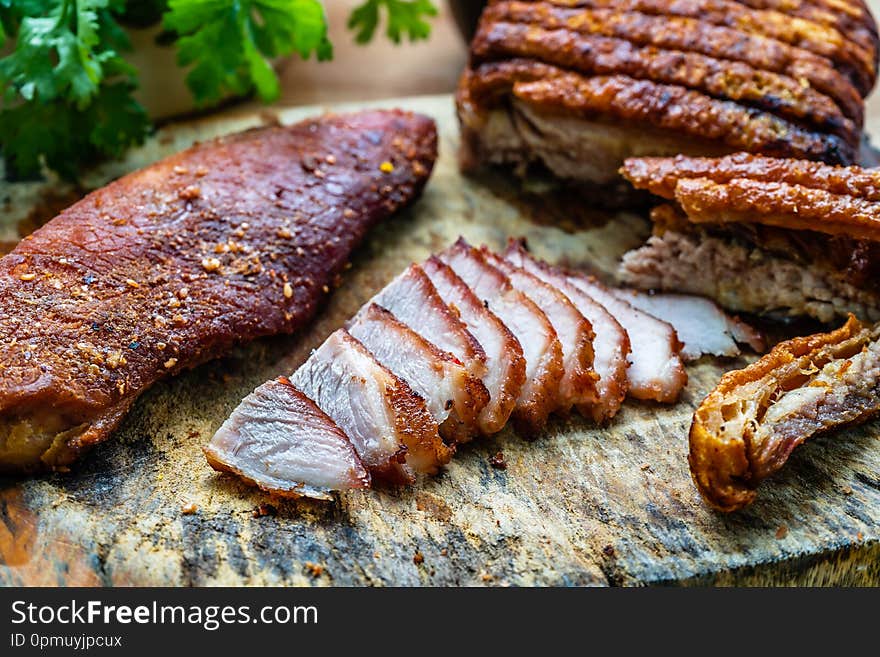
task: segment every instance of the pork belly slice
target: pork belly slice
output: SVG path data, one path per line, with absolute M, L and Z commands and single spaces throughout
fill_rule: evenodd
M 351 335 L 363 344 L 380 363 L 406 382 L 422 398 L 444 436 L 453 439 L 460 433 L 459 429 L 474 431 L 478 415 L 489 400 L 489 393 L 480 380 L 471 376 L 461 362 L 447 352 L 441 350 L 400 321 L 389 311 L 376 304 L 369 304 L 349 328 Z
M 460 238 L 455 244 L 438 255 L 474 292 L 479 299 L 506 324 L 522 346 L 526 367 L 525 382 L 515 405 L 513 417 L 518 430 L 527 436 L 536 433 L 544 426 L 550 413 L 559 407 L 559 387 L 564 375 L 562 349 L 555 330 L 543 311 L 523 293 L 514 288 L 506 276 L 488 263 L 478 250 Z
M 705 354 L 731 357 L 741 353 L 737 343 L 749 345 L 756 353 L 766 350 L 766 341 L 761 333 L 738 318 L 728 315 L 713 302 L 703 297 L 679 294 L 648 294 L 630 289 L 614 289 L 611 293 L 632 306 L 672 325 L 682 345 L 681 354 L 685 360 L 696 360 Z
M 641 311 L 615 296 L 611 290 L 594 278 L 584 275 L 573 274 L 568 277 L 574 285 L 588 294 L 615 316 L 628 333 L 631 343 L 630 365 L 627 371 L 630 395 L 639 399 L 670 403 L 675 402 L 688 380 L 681 356 L 681 344 L 672 325 Z
M 576 406 L 589 406 L 597 401 L 596 383 L 599 378 L 593 368 L 594 355 L 593 346 L 594 333 L 590 322 L 559 289 L 547 283 L 489 250 L 484 245 L 480 251 L 487 261 L 507 276 L 514 288 L 523 293 L 543 311 L 555 330 L 562 349 L 564 374 L 559 386 L 559 410 L 567 411 Z
M 572 284 L 561 270 L 535 258 L 519 242 L 511 242 L 504 254 L 505 259 L 560 290 L 590 322 L 594 333 L 594 359 L 593 366 L 600 379 L 596 382 L 597 401 L 577 406 L 579 412 L 597 422 L 604 422 L 612 418 L 618 411 L 628 391 L 629 383 L 627 376 L 628 358 L 631 349 L 629 336 L 619 322 L 601 305 L 585 292 Z
M 265 383 L 244 399 L 218 430 L 204 450 L 208 462 L 216 470 L 236 474 L 245 481 L 262 489 L 283 496 L 332 500 L 331 492 L 370 487 L 370 476 L 345 433 L 310 399 L 292 385 L 288 379 L 282 377 Z
M 373 297 L 371 301 L 389 310 L 395 317 L 442 350 L 450 353 L 463 363 L 472 377 L 481 378 L 486 372 L 486 356 L 481 345 L 464 324 L 443 301 L 430 279 L 420 266 L 413 264 Z
M 866 420 L 880 413 L 880 325 L 863 325 L 851 316 L 845 325 L 833 332 L 798 338 L 778 344 L 771 352 L 745 369 L 727 373 L 695 412 L 691 429 L 689 462 L 694 481 L 708 503 L 721 511 L 733 511 L 749 504 L 755 499 L 757 485 L 782 467 L 796 447 L 815 435 Z
M 433 474 L 452 457 L 452 450 L 444 444 L 439 435 L 437 424 L 427 408 L 424 400 L 414 392 L 408 384 L 379 363 L 367 349 L 344 329 L 339 329 L 330 336 L 290 378 L 293 385 L 314 401 L 348 436 L 362 461 L 374 478 L 396 483 L 413 482 L 413 471 Z
M 477 417 L 477 427 L 482 434 L 489 435 L 500 431 L 507 424 L 525 381 L 526 369 L 522 346 L 507 326 L 479 300 L 475 294 L 451 268 L 435 256 L 431 256 L 422 266 L 443 300 L 461 320 L 481 345 L 486 357 L 486 372 L 482 380 L 489 394 L 489 400 Z

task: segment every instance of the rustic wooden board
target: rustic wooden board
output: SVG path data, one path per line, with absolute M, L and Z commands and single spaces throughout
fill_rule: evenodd
M 746 359 L 699 363 L 689 368 L 691 379 L 681 403 L 673 408 L 629 402 L 612 425 L 602 430 L 577 417 L 554 420 L 539 441 L 526 443 L 511 432 L 464 447 L 443 474 L 409 489 L 351 492 L 332 504 L 276 501 L 206 467 L 200 448 L 244 395 L 267 378 L 292 371 L 309 352 L 406 264 L 446 245 L 458 235 L 500 246 L 508 235 L 525 235 L 540 256 L 609 271 L 622 250 L 642 241 L 648 228 L 640 217 L 579 212 L 591 222 L 589 229 L 571 234 L 557 228 L 561 210 L 524 202 L 500 175 L 464 180 L 456 169 L 457 130 L 449 96 L 386 102 L 436 116 L 442 132 L 441 159 L 424 198 L 415 208 L 380 227 L 357 254 L 352 270 L 311 329 L 297 336 L 264 340 L 156 387 L 143 396 L 116 435 L 72 473 L 27 480 L 0 479 L 0 582 L 5 584 L 134 585 L 282 584 L 297 585 L 603 585 L 661 583 L 749 583 L 880 584 L 880 425 L 875 423 L 814 441 L 799 449 L 783 472 L 766 485 L 756 505 L 730 517 L 714 513 L 702 503 L 687 473 L 686 436 L 692 410 L 725 369 L 742 366 Z M 176 150 L 197 139 L 259 123 L 265 115 L 211 120 L 165 130 L 125 162 L 95 172 L 86 182 L 96 184 Z M 63 194 L 62 186 L 6 186 L 5 224 L 8 230 L 48 192 Z M 300 109 L 278 112 L 289 123 L 317 110 Z M 508 469 L 494 469 L 489 460 L 503 450 Z M 198 512 L 185 516 L 181 507 L 196 503 Z M 267 516 L 254 511 L 263 504 L 275 505 Z

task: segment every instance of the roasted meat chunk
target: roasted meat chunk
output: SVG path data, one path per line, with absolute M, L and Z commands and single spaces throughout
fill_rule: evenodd
M 652 211 L 655 230 L 646 245 L 625 255 L 620 266 L 622 280 L 642 289 L 669 290 L 704 295 L 733 310 L 786 316 L 809 315 L 826 322 L 851 312 L 866 319 L 880 319 L 880 291 L 877 286 L 880 257 L 880 173 L 857 167 L 834 167 L 805 161 L 776 159 L 741 153 L 719 158 L 635 158 L 627 161 L 622 173 L 635 187 L 649 191 L 671 202 Z
M 279 495 L 293 497 L 305 496 L 317 499 L 332 499 L 329 492 L 370 487 L 370 477 L 345 433 L 307 397 L 282 377 L 263 384 L 243 401 L 223 424 L 204 450 L 209 463 L 217 470 L 234 473 L 249 483 Z
M 719 155 L 740 151 L 845 164 L 856 162 L 864 117 L 864 100 L 877 78 L 878 38 L 874 20 L 861 0 L 847 0 L 820 11 L 806 3 L 743 3 L 730 0 L 684 0 L 671 3 L 654 0 L 496 0 L 485 9 L 471 45 L 469 64 L 460 81 L 456 102 L 463 133 L 461 158 L 464 169 L 486 164 L 513 165 L 522 175 L 537 166 L 563 179 L 606 186 L 618 183 L 617 169 L 627 157 L 649 155 Z M 826 14 L 853 12 L 845 19 Z
M 568 278 L 573 285 L 587 294 L 599 303 L 618 320 L 629 336 L 631 348 L 629 367 L 627 373 L 629 384 L 629 394 L 639 399 L 672 402 L 676 400 L 687 382 L 687 376 L 681 356 L 682 345 L 674 329 L 670 324 L 636 308 L 614 294 L 612 290 L 590 276 L 573 275 Z
M 832 332 L 794 339 L 780 344 L 757 362 L 744 369 L 727 373 L 696 411 L 690 432 L 690 466 L 695 483 L 708 503 L 722 511 L 734 511 L 752 503 L 760 482 L 780 469 L 797 446 L 815 435 L 866 420 L 880 412 L 880 326 L 864 325 L 851 316 L 844 326 Z
M 735 356 L 740 354 L 738 343 L 747 345 L 760 354 L 766 349 L 766 341 L 762 334 L 738 318 L 727 315 L 713 302 L 703 297 L 678 294 L 650 294 L 630 289 L 613 290 L 615 296 L 641 311 L 668 323 L 673 327 L 682 346 L 681 355 L 685 360 L 695 360 L 706 354 L 718 356 Z
M 327 116 L 292 126 L 258 129 L 204 143 L 122 178 L 82 199 L 31 235 L 0 260 L 0 472 L 27 472 L 68 467 L 80 454 L 107 437 L 141 393 L 159 379 L 216 357 L 233 346 L 261 336 L 292 332 L 309 320 L 369 227 L 417 198 L 436 158 L 436 130 L 431 119 L 398 111 L 374 111 L 344 116 Z

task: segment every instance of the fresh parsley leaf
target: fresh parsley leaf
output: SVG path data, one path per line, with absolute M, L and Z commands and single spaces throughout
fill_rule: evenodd
M 142 142 L 152 129 L 144 109 L 132 98 L 133 84 L 120 82 L 102 86 L 92 102 L 83 110 L 66 101 L 23 103 L 0 111 L 0 143 L 9 179 L 33 179 L 39 177 L 43 164 L 66 179 L 75 180 L 84 165 L 93 163 L 104 157 L 120 157 L 129 146 Z
M 178 35 L 178 61 L 181 66 L 192 67 L 187 76 L 187 83 L 199 104 L 204 105 L 216 102 L 228 94 L 243 94 L 253 88 L 266 103 L 276 100 L 280 93 L 279 81 L 270 63 L 270 59 L 296 53 L 307 59 L 314 53 L 320 61 L 332 57 L 332 48 L 327 35 L 327 23 L 323 6 L 319 0 L 168 0 L 168 12 L 164 15 L 163 26 Z
M 5 34 L 15 34 L 16 40 L 12 52 L 0 60 L 0 148 L 6 162 L 7 175 L 13 177 L 34 177 L 39 175 L 43 164 L 69 178 L 75 177 L 81 165 L 104 155 L 118 156 L 128 147 L 143 140 L 150 127 L 144 110 L 130 96 L 136 85 L 136 74 L 119 53 L 130 47 L 127 37 L 115 21 L 114 14 L 124 8 L 124 0 L 0 0 L 0 23 Z
M 425 19 L 437 15 L 437 9 L 430 0 L 368 0 L 353 10 L 348 23 L 349 29 L 355 31 L 356 42 L 363 44 L 372 40 L 380 20 L 380 10 L 384 6 L 387 13 L 387 22 L 386 35 L 395 43 L 399 43 L 405 34 L 411 42 L 427 38 L 430 33 L 430 25 Z

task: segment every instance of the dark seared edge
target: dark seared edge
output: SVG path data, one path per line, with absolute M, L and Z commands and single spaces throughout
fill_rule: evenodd
M 292 126 L 258 129 L 202 144 L 125 177 L 93 193 L 60 214 L 0 260 L 0 472 L 28 472 L 66 467 L 91 446 L 107 438 L 137 397 L 156 380 L 211 359 L 235 345 L 266 335 L 292 332 L 309 320 L 368 228 L 418 197 L 436 158 L 437 132 L 430 118 L 397 111 L 376 111 L 342 116 L 327 116 Z

